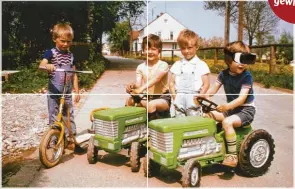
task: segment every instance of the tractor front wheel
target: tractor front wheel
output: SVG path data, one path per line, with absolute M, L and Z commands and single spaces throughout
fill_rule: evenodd
M 97 162 L 98 156 L 98 149 L 94 144 L 94 137 L 92 136 L 89 141 L 88 146 L 87 153 L 87 157 L 89 164 L 95 164 Z
M 140 168 L 140 143 L 138 142 L 132 142 L 131 144 L 130 155 L 130 159 L 131 171 L 134 172 L 138 172 Z
M 201 167 L 198 161 L 194 159 L 189 159 L 184 166 L 184 169 L 182 173 L 182 186 L 185 187 L 198 187 L 200 186 L 201 176 Z

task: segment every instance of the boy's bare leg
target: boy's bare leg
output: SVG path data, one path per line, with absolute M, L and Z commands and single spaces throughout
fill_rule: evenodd
M 131 96 L 127 98 L 125 104 L 125 106 L 134 106 L 135 103 L 134 102 L 133 98 Z
M 157 113 L 157 112 L 161 112 L 169 110 L 169 106 L 166 100 L 162 99 L 154 99 L 156 100 L 152 100 L 148 102 L 148 117 L 149 121 L 151 120 L 158 119 L 159 117 Z
M 156 112 L 161 112 L 169 110 L 169 106 L 166 100 L 162 99 L 157 99 L 149 101 L 148 106 L 148 113 L 152 113 L 158 111 Z
M 224 113 L 221 113 L 216 111 L 212 111 L 208 113 L 206 113 L 205 112 L 204 117 L 211 118 L 219 122 L 222 122 L 225 118 L 223 114 Z

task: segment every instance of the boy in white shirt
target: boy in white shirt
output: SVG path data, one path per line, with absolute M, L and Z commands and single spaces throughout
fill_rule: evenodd
M 181 52 L 184 58 L 174 63 L 170 70 L 171 74 L 170 78 L 169 83 L 170 94 L 172 95 L 173 103 L 175 110 L 175 117 L 181 117 L 193 115 L 200 115 L 201 111 L 201 108 L 196 101 L 195 97 L 205 94 L 209 88 L 210 85 L 209 76 L 210 71 L 206 63 L 198 58 L 196 54 L 198 47 L 198 37 L 196 33 L 192 31 L 185 29 L 179 35 L 177 39 L 178 44 L 181 50 Z
M 126 92 L 132 94 L 146 94 L 148 99 L 142 99 L 139 104 L 139 105 L 147 108 L 149 116 L 149 120 L 156 119 L 158 118 L 157 114 L 161 112 L 169 112 L 171 101 L 171 97 L 169 93 L 168 79 L 168 75 L 169 67 L 167 63 L 159 59 L 160 54 L 162 49 L 162 42 L 160 37 L 153 34 L 151 34 L 143 38 L 142 48 L 145 56 L 147 57 L 147 61 L 139 65 L 136 70 L 136 82 L 126 86 Z M 126 106 L 133 106 L 135 102 L 133 98 L 129 97 L 126 101 Z

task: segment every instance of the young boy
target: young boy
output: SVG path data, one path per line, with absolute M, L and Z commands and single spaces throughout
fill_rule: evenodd
M 55 122 L 57 118 L 58 110 L 60 95 L 63 91 L 64 77 L 64 72 L 54 71 L 58 68 L 60 69 L 71 70 L 75 70 L 74 60 L 73 55 L 69 50 L 74 36 L 73 30 L 69 24 L 57 24 L 53 27 L 52 34 L 52 39 L 55 44 L 55 47 L 49 50 L 45 51 L 42 61 L 40 62 L 39 69 L 47 71 L 49 79 L 48 86 L 48 100 L 49 122 L 50 126 Z M 75 95 L 75 102 L 79 102 L 80 99 L 78 83 L 78 78 L 76 74 L 72 74 L 68 73 L 68 77 L 65 79 L 69 79 L 74 82 L 71 82 L 68 86 L 66 90 L 67 94 L 65 98 L 66 103 L 70 108 L 70 114 L 71 128 L 74 135 L 76 134 L 76 126 L 74 120 L 74 116 L 72 100 L 72 95 L 71 97 L 72 89 L 72 84 L 77 95 Z M 67 117 L 66 108 L 63 113 L 64 119 L 68 118 Z M 66 136 L 69 136 L 69 132 L 66 126 L 65 131 Z
M 227 99 L 227 103 L 218 106 L 216 111 L 209 112 L 208 116 L 222 123 L 222 126 L 225 132 L 225 136 L 227 144 L 228 151 L 222 164 L 232 167 L 236 167 L 238 162 L 236 144 L 236 134 L 234 128 L 246 126 L 250 124 L 253 121 L 256 110 L 254 104 L 253 78 L 250 72 L 246 70 L 247 68 L 247 64 L 251 64 L 255 63 L 256 56 L 250 53 L 250 48 L 240 41 L 230 43 L 224 48 L 225 58 L 225 62 L 228 66 L 228 68 L 220 73 L 214 85 L 209 89 L 207 93 L 209 96 L 213 96 L 219 89 L 223 84 Z
M 171 95 L 174 102 L 175 114 L 176 117 L 182 117 L 192 115 L 200 115 L 201 111 L 200 107 L 195 100 L 196 96 L 205 94 L 208 89 L 210 84 L 209 79 L 209 75 L 210 71 L 206 63 L 198 58 L 196 54 L 198 47 L 198 37 L 196 33 L 192 31 L 186 29 L 181 31 L 177 39 L 178 44 L 184 57 L 179 61 L 175 62 L 170 70 L 172 74 L 170 78 L 169 85 Z
M 162 43 L 160 38 L 155 35 L 151 34 L 143 38 L 142 47 L 144 55 L 147 57 L 147 61 L 139 65 L 136 70 L 136 84 L 131 84 L 126 87 L 126 92 L 132 94 L 138 94 L 147 93 L 148 97 L 148 104 L 145 99 L 141 100 L 140 105 L 148 108 L 149 120 L 157 118 L 157 112 L 162 112 L 169 111 L 171 102 L 171 98 L 169 93 L 168 84 L 168 74 L 169 68 L 167 63 L 158 59 L 161 52 L 162 47 Z M 126 104 L 128 106 L 134 106 L 134 101 L 132 97 L 127 99 Z

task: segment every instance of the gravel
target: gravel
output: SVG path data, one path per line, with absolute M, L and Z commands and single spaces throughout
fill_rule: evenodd
M 6 163 L 10 163 L 19 159 L 23 157 L 26 151 L 31 151 L 38 148 L 42 135 L 49 129 L 48 120 L 47 96 L 43 94 L 26 95 L 22 94 L 17 95 L 3 94 L 1 108 L 2 106 L 2 166 L 5 166 Z M 75 114 L 77 114 L 82 102 L 85 100 L 85 96 L 81 95 L 81 100 L 78 104 L 74 105 Z

